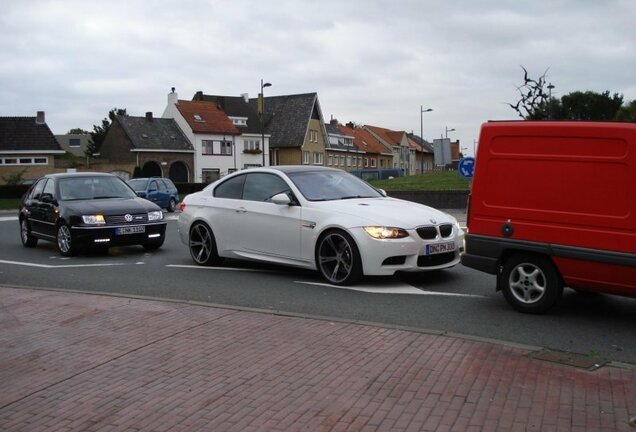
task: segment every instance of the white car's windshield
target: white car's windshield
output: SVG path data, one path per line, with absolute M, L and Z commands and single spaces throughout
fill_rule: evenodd
M 293 172 L 287 174 L 306 199 L 310 201 L 324 201 L 359 198 L 378 198 L 383 196 L 378 191 L 363 181 L 356 177 L 343 171 L 306 171 L 304 172 Z
M 97 199 L 116 198 L 133 198 L 137 196 L 132 189 L 122 180 L 116 177 L 100 176 L 94 177 L 86 177 L 64 178 L 59 180 L 60 199 L 64 201 L 75 200 Z

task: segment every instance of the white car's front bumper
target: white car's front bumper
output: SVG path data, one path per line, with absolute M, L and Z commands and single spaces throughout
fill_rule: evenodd
M 380 240 L 372 238 L 361 228 L 354 228 L 349 230 L 360 250 L 364 274 L 372 276 L 377 275 L 391 275 L 398 271 L 413 272 L 429 271 L 447 268 L 457 265 L 460 261 L 460 253 L 463 246 L 464 231 L 454 224 L 452 234 L 444 238 L 438 235 L 435 239 L 425 240 L 421 238 L 415 230 L 408 230 L 409 237 L 398 239 L 390 239 Z M 427 253 L 427 245 L 431 245 L 433 250 L 437 247 L 447 251 L 439 253 Z

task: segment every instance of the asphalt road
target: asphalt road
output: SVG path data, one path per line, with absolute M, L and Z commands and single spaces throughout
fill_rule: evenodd
M 541 347 L 580 354 L 595 358 L 600 362 L 611 360 L 636 364 L 636 299 L 603 295 L 581 294 L 567 289 L 560 304 L 547 315 L 539 316 L 521 314 L 511 309 L 500 294 L 495 291 L 495 277 L 460 266 L 436 273 L 403 274 L 395 277 L 367 278 L 360 285 L 347 289 L 325 285 L 316 272 L 232 261 L 227 261 L 222 268 L 207 268 L 194 266 L 187 249 L 178 239 L 176 221 L 169 220 L 167 241 L 160 250 L 148 254 L 140 247 L 112 248 L 107 255 L 91 254 L 70 258 L 61 258 L 52 243 L 40 241 L 35 249 L 24 248 L 20 243 L 18 221 L 9 215 L 3 213 L 0 217 L 0 285 L 80 290 L 193 301 L 305 315 L 335 318 L 410 327 L 434 332 L 453 333 Z

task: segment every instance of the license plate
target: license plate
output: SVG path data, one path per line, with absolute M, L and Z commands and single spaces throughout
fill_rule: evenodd
M 450 252 L 454 251 L 456 247 L 455 242 L 449 242 L 447 243 L 431 244 L 427 244 L 425 250 L 425 255 L 430 255 L 443 253 Z
M 131 226 L 129 227 L 124 227 L 116 228 L 115 232 L 117 236 L 118 235 L 122 235 L 131 234 L 144 233 L 145 231 L 145 226 Z

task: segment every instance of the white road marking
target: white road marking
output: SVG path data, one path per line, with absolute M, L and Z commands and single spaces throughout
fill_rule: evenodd
M 258 272 L 271 272 L 270 270 L 258 269 L 241 268 L 221 267 L 204 266 L 194 265 L 174 265 L 170 264 L 165 267 L 188 268 L 206 270 L 214 270 L 235 271 Z
M 7 221 L 17 221 L 18 219 L 18 217 L 16 216 L 9 216 L 5 217 L 0 217 L 0 222 Z
M 295 281 L 295 283 L 328 287 L 333 288 L 357 291 L 376 294 L 391 294 L 414 295 L 440 296 L 474 298 L 486 298 L 485 296 L 470 294 L 451 293 L 435 291 L 425 291 L 408 284 L 396 283 L 381 285 L 366 285 L 344 286 L 339 286 L 326 283 L 299 281 Z
M 116 263 L 94 264 L 83 264 L 55 265 L 39 264 L 35 263 L 23 262 L 0 260 L 0 263 L 5 264 L 25 266 L 43 268 L 50 268 L 54 269 L 61 268 L 72 268 L 95 267 L 118 266 L 124 265 L 124 263 Z

